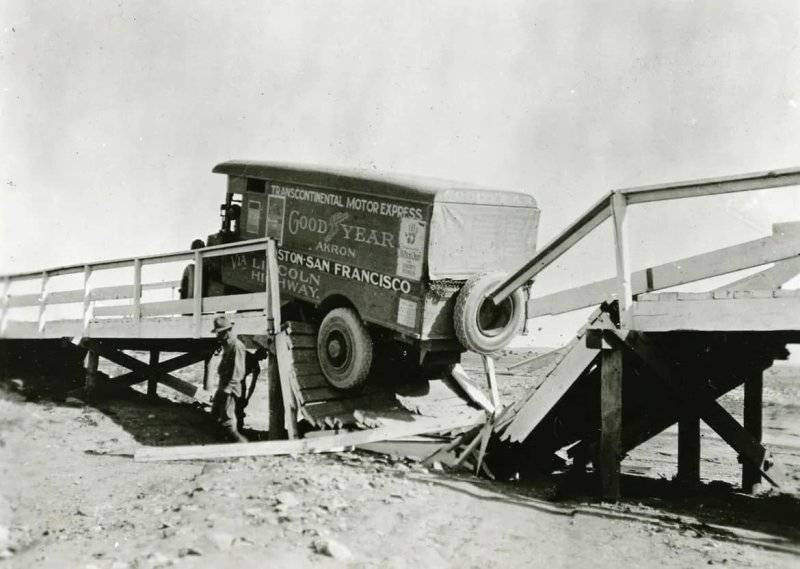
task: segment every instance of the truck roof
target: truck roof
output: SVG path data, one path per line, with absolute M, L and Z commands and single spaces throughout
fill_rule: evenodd
M 349 190 L 381 197 L 417 201 L 425 203 L 437 202 L 499 205 L 521 207 L 536 207 L 536 200 L 527 193 L 484 188 L 464 183 L 418 176 L 389 174 L 357 169 L 258 161 L 233 160 L 218 164 L 211 170 L 215 173 L 324 188 Z

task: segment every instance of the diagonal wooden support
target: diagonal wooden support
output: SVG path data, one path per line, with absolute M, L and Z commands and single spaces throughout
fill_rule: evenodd
M 172 358 L 168 360 L 161 361 L 155 365 L 151 364 L 144 368 L 138 368 L 137 370 L 128 372 L 112 378 L 115 384 L 124 384 L 130 386 L 144 381 L 148 379 L 148 374 L 157 377 L 159 382 L 163 376 L 167 376 L 178 379 L 168 373 L 204 360 L 208 356 L 205 354 L 191 353 L 187 353 Z
M 116 349 L 105 346 L 101 342 L 91 339 L 85 338 L 79 343 L 83 346 L 88 348 L 93 352 L 113 362 L 128 368 L 140 375 L 151 373 L 152 371 L 149 365 Z M 210 400 L 210 394 L 201 388 L 167 373 L 159 373 L 159 382 L 183 394 L 205 403 Z M 195 359 L 191 363 L 202 360 L 206 354 L 191 354 Z M 172 363 L 179 358 L 174 358 L 158 366 Z M 186 361 L 190 360 L 189 353 L 179 357 L 187 356 Z M 185 367 L 181 365 L 174 368 Z M 134 383 L 141 381 L 137 379 Z
M 632 331 L 625 334 L 613 329 L 605 329 L 604 338 L 613 346 L 626 348 L 638 356 L 655 373 L 658 378 L 676 392 L 683 404 L 693 411 L 736 451 L 742 459 L 748 461 L 760 471 L 762 476 L 774 486 L 780 488 L 785 485 L 785 478 L 781 468 L 762 445 L 719 404 L 706 388 L 698 385 L 691 389 L 682 383 L 668 358 L 664 357 L 657 345 L 644 334 Z

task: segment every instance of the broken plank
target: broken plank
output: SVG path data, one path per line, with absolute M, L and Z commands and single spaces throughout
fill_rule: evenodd
M 464 418 L 445 420 L 421 418 L 404 424 L 394 424 L 388 427 L 348 433 L 326 437 L 317 437 L 284 441 L 274 441 L 210 445 L 198 445 L 167 447 L 148 447 L 137 450 L 134 455 L 135 461 L 187 460 L 225 458 L 253 456 L 269 456 L 291 454 L 325 452 L 334 449 L 407 436 L 441 432 L 473 427 L 481 423 L 473 418 Z
M 538 388 L 522 406 L 519 411 L 504 431 L 501 438 L 515 442 L 520 442 L 526 438 L 592 363 L 598 355 L 600 351 L 596 349 L 588 348 L 584 342 L 576 342 Z

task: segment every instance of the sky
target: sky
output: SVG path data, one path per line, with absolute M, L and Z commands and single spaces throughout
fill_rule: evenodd
M 0 7 L 0 274 L 85 261 L 185 249 L 193 239 L 216 231 L 225 178 L 210 172 L 215 163 L 234 158 L 325 164 L 431 176 L 532 193 L 542 210 L 539 242 L 545 243 L 608 190 L 621 187 L 800 166 L 800 4 L 793 0 L 769 2 L 607 1 L 502 2 L 400 1 L 76 2 L 4 0 Z M 800 189 L 790 189 L 636 207 L 631 213 L 631 249 L 634 269 L 770 234 L 771 222 L 800 219 Z M 610 232 L 606 226 L 542 275 L 536 290 L 545 293 L 613 275 Z M 578 326 L 574 315 L 542 332 L 530 341 L 557 344 Z

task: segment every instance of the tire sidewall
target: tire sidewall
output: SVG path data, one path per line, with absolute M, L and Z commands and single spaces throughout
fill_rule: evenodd
M 348 308 L 338 308 L 332 310 L 324 317 L 317 334 L 317 352 L 320 368 L 327 381 L 335 388 L 344 390 L 358 388 L 366 382 L 372 363 L 372 341 L 368 331 L 355 310 Z M 338 367 L 329 359 L 328 350 L 328 342 L 331 335 L 338 333 L 344 338 L 347 352 L 346 366 Z
M 477 275 L 468 280 L 459 292 L 454 309 L 454 326 L 456 335 L 461 343 L 466 349 L 483 355 L 487 355 L 499 351 L 506 347 L 521 329 L 525 318 L 525 296 L 522 289 L 517 289 L 508 298 L 512 308 L 512 312 L 507 325 L 497 334 L 489 335 L 483 332 L 478 323 L 478 314 L 489 293 L 505 278 L 505 274 L 500 272 Z

